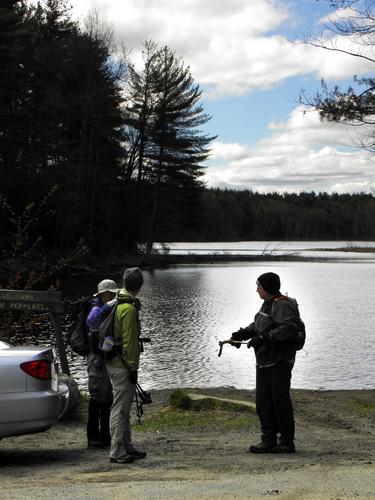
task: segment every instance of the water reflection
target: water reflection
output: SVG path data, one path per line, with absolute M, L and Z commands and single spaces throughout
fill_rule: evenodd
M 240 350 L 225 345 L 222 356 L 218 358 L 218 341 L 228 338 L 233 331 L 250 323 L 261 302 L 255 291 L 255 281 L 260 274 L 271 270 L 281 275 L 282 291 L 298 299 L 302 316 L 307 326 L 306 350 L 299 352 L 293 376 L 293 387 L 315 389 L 348 389 L 375 388 L 373 347 L 375 339 L 373 324 L 373 291 L 375 279 L 375 263 L 351 263 L 265 262 L 221 265 L 181 266 L 151 272 L 145 271 L 145 283 L 140 296 L 142 303 L 141 317 L 144 335 L 152 338 L 152 344 L 146 344 L 141 364 L 140 381 L 145 388 L 168 388 L 179 386 L 211 387 L 220 386 L 233 386 L 237 388 L 255 388 L 255 365 L 254 354 L 243 346 Z M 72 374 L 83 388 L 86 384 L 85 359 L 68 352 Z M 96 285 L 104 276 L 70 279 L 69 290 L 77 295 L 78 290 L 95 291 Z M 113 276 L 117 280 L 120 284 L 120 276 Z M 65 330 L 70 327 L 66 319 Z
M 260 301 L 255 291 L 255 280 L 260 274 L 269 270 L 279 273 L 282 279 L 282 291 L 298 298 L 302 315 L 306 322 L 308 336 L 305 350 L 299 353 L 294 373 L 293 386 L 302 388 L 325 389 L 374 387 L 373 355 L 369 346 L 373 345 L 375 333 L 372 327 L 372 291 L 375 275 L 375 265 L 366 263 L 358 264 L 344 263 L 258 263 L 239 265 L 179 267 L 147 274 L 145 286 L 142 296 L 144 305 L 142 316 L 143 322 L 153 340 L 142 361 L 141 378 L 151 387 L 172 387 L 176 385 L 255 387 L 254 354 L 243 347 L 239 351 L 226 345 L 221 359 L 217 357 L 218 340 L 228 338 L 231 332 L 249 323 L 260 305 Z

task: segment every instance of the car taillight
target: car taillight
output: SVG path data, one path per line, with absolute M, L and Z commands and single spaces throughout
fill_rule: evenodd
M 29 375 L 40 380 L 46 381 L 51 380 L 51 365 L 49 361 L 45 360 L 37 360 L 33 361 L 23 362 L 20 366 L 23 371 Z

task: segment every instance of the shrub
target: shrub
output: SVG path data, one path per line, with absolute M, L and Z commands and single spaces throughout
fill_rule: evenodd
M 170 405 L 174 408 L 186 410 L 191 408 L 192 406 L 192 400 L 186 391 L 185 391 L 181 389 L 176 389 L 171 393 L 169 403 L 170 401 Z

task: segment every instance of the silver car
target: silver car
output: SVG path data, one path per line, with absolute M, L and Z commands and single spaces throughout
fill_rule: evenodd
M 0 438 L 44 431 L 48 429 L 60 419 L 68 407 L 69 401 L 69 391 L 68 386 L 58 380 L 58 367 L 55 352 L 52 347 L 37 347 L 13 346 L 0 340 Z

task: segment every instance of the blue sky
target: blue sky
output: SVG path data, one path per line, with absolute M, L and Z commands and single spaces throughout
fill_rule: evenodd
M 206 112 L 213 117 L 203 131 L 218 136 L 212 146 L 212 158 L 208 163 L 205 179 L 208 186 L 263 191 L 282 191 L 372 192 L 375 188 L 374 160 L 369 158 L 365 152 L 348 146 L 358 139 L 357 134 L 367 131 L 321 122 L 316 113 L 310 110 L 306 113 L 298 102 L 299 90 L 306 89 L 311 95 L 320 88 L 320 78 L 347 86 L 351 81 L 354 74 L 367 75 L 374 69 L 360 59 L 306 45 L 301 41 L 324 31 L 324 19 L 328 13 L 335 15 L 326 0 L 71 0 L 74 14 L 82 20 L 94 8 L 100 13 L 101 19 L 112 26 L 116 42 L 125 44 L 135 61 L 139 60 L 143 41 L 151 39 L 174 50 L 190 68 L 194 78 L 204 91 L 203 100 Z M 350 40 L 333 40 L 340 47 L 357 50 Z
M 241 96 L 224 98 L 216 100 L 205 100 L 205 111 L 211 115 L 211 121 L 207 124 L 207 128 L 211 134 L 219 134 L 219 140 L 232 142 L 253 143 L 261 139 L 267 132 L 267 125 L 272 120 L 282 121 L 298 103 L 299 93 L 301 88 L 307 89 L 307 85 L 312 93 L 317 90 L 319 83 L 314 79 L 308 82 L 304 82 L 299 78 L 294 77 L 286 80 L 276 87 L 271 89 L 255 91 Z

